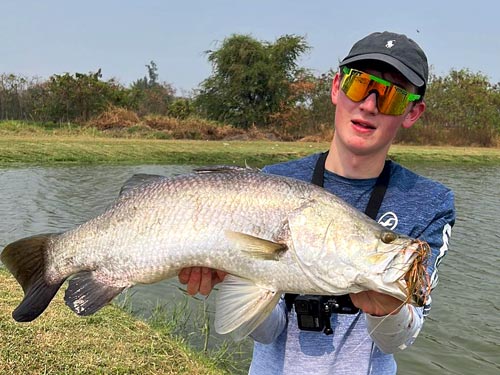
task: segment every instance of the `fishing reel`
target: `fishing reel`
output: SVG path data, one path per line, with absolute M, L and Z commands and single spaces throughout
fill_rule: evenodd
M 359 308 L 355 307 L 350 299 L 349 295 L 333 296 L 307 295 L 298 295 L 293 302 L 297 316 L 298 325 L 299 329 L 307 331 L 322 331 L 327 335 L 333 334 L 333 330 L 331 327 L 330 318 L 332 313 L 343 314 L 355 314 L 359 312 Z

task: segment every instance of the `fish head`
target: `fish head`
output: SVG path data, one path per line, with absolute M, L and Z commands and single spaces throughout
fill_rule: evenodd
M 315 201 L 301 207 L 288 217 L 288 226 L 293 257 L 311 286 L 304 294 L 320 294 L 335 295 L 372 290 L 391 295 L 403 301 L 421 304 L 422 297 L 418 297 L 418 289 L 425 285 L 426 272 L 425 261 L 428 255 L 427 247 L 421 242 L 388 229 L 344 202 L 330 198 Z
M 403 301 L 418 306 L 423 306 L 426 302 L 430 293 L 430 279 L 427 270 L 427 265 L 430 254 L 430 247 L 426 242 L 396 233 L 386 229 L 382 229 L 378 234 L 379 239 L 375 253 L 371 254 L 367 259 L 372 265 L 372 272 L 380 274 L 379 292 L 388 292 Z M 378 277 L 372 277 L 372 280 L 378 280 Z
M 426 263 L 429 253 L 428 244 L 383 228 L 377 231 L 366 231 L 360 230 L 345 235 L 344 239 L 332 236 L 324 240 L 324 246 L 316 264 L 318 272 L 316 280 L 323 278 L 317 284 L 332 291 L 339 286 L 345 288 L 347 292 L 357 292 L 365 290 L 373 290 L 390 295 L 403 301 L 419 306 L 423 305 L 428 295 L 428 278 Z

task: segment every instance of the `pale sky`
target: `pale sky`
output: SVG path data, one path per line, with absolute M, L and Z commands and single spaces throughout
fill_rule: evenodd
M 464 3 L 454 0 L 379 1 L 295 0 L 254 0 L 250 1 L 224 0 L 176 0 L 81 0 L 0 0 L 0 73 L 9 73 L 45 79 L 53 74 L 72 73 L 87 73 L 101 68 L 104 79 L 115 78 L 125 85 L 145 76 L 147 71 L 145 65 L 152 60 L 157 64 L 160 81 L 169 83 L 182 95 L 197 87 L 212 72 L 204 51 L 217 48 L 224 39 L 232 34 L 248 34 L 261 41 L 273 42 L 282 35 L 289 34 L 304 36 L 311 49 L 300 61 L 300 65 L 320 74 L 337 67 L 338 61 L 344 57 L 354 42 L 371 32 L 388 30 L 406 34 L 420 44 L 427 54 L 433 73 L 442 76 L 448 74 L 450 70 L 464 68 L 485 74 L 492 83 L 500 82 L 500 2 L 479 0 Z

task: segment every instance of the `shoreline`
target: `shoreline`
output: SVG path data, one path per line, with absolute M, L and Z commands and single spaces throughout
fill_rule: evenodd
M 286 142 L 254 140 L 244 141 L 169 140 L 116 138 L 81 136 L 54 136 L 26 135 L 20 136 L 4 135 L 0 140 L 0 167 L 108 164 L 179 164 L 198 165 L 221 164 L 247 165 L 260 168 L 264 165 L 284 161 L 327 150 L 330 142 Z M 418 146 L 397 144 L 392 146 L 388 157 L 400 163 L 416 163 L 477 164 L 500 164 L 500 148 L 461 147 L 443 146 Z

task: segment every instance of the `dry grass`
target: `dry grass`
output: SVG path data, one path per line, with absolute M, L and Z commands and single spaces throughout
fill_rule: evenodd
M 140 122 L 139 116 L 134 112 L 121 107 L 111 107 L 96 117 L 88 121 L 85 125 L 88 127 L 93 127 L 97 129 L 102 130 L 121 128 L 129 128 L 133 126 L 138 125 Z
M 271 139 L 275 140 L 280 138 L 277 132 L 273 131 L 263 131 L 255 127 L 247 130 L 240 129 L 226 124 L 195 117 L 191 117 L 183 119 L 161 115 L 147 115 L 141 118 L 134 112 L 120 107 L 111 107 L 106 111 L 85 123 L 85 128 L 92 128 L 98 131 L 104 131 L 109 135 L 119 137 L 138 137 L 148 138 L 171 139 L 210 140 L 237 140 L 250 139 L 254 140 Z
M 166 116 L 148 115 L 143 118 L 143 124 L 148 127 L 155 130 L 164 132 L 169 139 L 177 139 L 220 140 L 235 136 L 245 134 L 244 130 L 235 128 L 231 126 L 221 124 L 207 120 L 195 118 L 181 119 Z
M 224 373 L 200 355 L 190 350 L 170 336 L 155 331 L 145 323 L 134 319 L 117 307 L 111 306 L 105 308 L 93 316 L 85 318 L 78 317 L 65 306 L 60 292 L 41 316 L 32 323 L 16 323 L 11 317 L 11 312 L 22 299 L 22 291 L 16 282 L 4 269 L 0 269 L 0 330 L 1 334 L 0 347 L 0 374 L 20 375 L 51 374 L 217 374 Z

